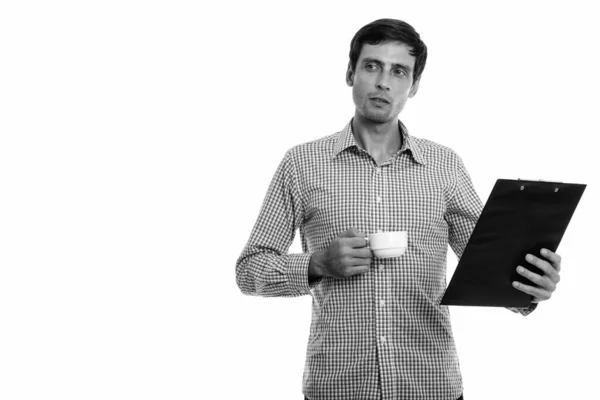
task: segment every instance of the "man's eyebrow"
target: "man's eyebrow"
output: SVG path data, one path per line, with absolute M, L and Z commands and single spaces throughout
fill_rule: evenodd
M 363 64 L 368 63 L 374 63 L 380 65 L 380 66 L 384 64 L 383 62 L 379 60 L 374 58 L 367 57 L 362 60 Z M 392 63 L 392 68 L 401 68 L 409 72 L 413 69 L 407 65 L 398 63 L 394 63 L 393 65 Z

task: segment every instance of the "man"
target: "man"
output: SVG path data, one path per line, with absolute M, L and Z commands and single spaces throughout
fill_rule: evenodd
M 346 80 L 351 87 L 356 108 L 354 117 L 341 132 L 295 147 L 288 151 L 276 172 L 249 240 L 236 265 L 237 282 L 243 293 L 264 296 L 286 296 L 313 295 L 312 317 L 302 390 L 309 400 L 424 399 L 462 400 L 462 381 L 447 308 L 439 305 L 446 286 L 446 256 L 448 243 L 460 258 L 482 209 L 482 204 L 459 156 L 449 148 L 410 135 L 398 117 L 407 100 L 416 94 L 427 57 L 427 50 L 419 35 L 410 25 L 398 20 L 381 19 L 362 27 L 352 40 Z M 534 310 L 538 302 L 549 298 L 558 284 L 561 259 L 557 254 L 545 250 L 540 256 L 528 255 L 527 261 L 541 269 L 545 275 L 537 275 L 519 267 L 518 272 L 533 281 L 532 285 L 515 284 L 515 288 L 535 296 L 529 309 L 512 310 L 526 315 Z M 402 257 L 379 260 L 372 255 L 364 235 L 377 231 L 408 231 L 408 249 Z M 300 232 L 303 254 L 287 254 L 297 228 Z

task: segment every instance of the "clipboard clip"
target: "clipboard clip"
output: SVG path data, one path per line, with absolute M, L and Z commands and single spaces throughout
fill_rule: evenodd
M 559 191 L 559 188 L 557 187 L 555 187 L 554 191 L 555 193 Z M 540 179 L 537 181 L 542 182 L 551 182 L 544 180 Z M 525 189 L 525 186 L 523 185 L 521 185 L 520 189 L 523 190 Z M 553 182 L 551 183 L 563 184 L 563 182 Z M 522 179 L 518 178 L 519 181 L 522 181 L 520 180 Z
M 550 181 L 540 179 L 537 181 L 544 182 L 552 182 Z M 564 182 L 555 181 L 551 181 L 554 183 L 563 184 Z M 520 181 L 521 180 L 520 178 L 516 179 Z

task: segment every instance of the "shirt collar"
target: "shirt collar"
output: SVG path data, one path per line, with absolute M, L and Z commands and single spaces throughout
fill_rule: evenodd
M 409 149 L 414 160 L 421 164 L 426 165 L 426 161 L 423 156 L 422 151 L 419 145 L 409 133 L 407 129 L 402 122 L 398 119 L 399 128 L 403 138 L 402 142 L 402 146 L 399 152 L 401 153 Z M 354 137 L 352 130 L 352 119 L 340 133 L 335 144 L 334 149 L 333 158 L 346 149 L 354 147 L 359 148 L 359 146 Z

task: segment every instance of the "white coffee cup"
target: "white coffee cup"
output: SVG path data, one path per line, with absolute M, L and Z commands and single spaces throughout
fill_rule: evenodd
M 398 257 L 404 254 L 407 248 L 407 231 L 395 231 L 393 232 L 380 232 L 368 235 L 366 238 L 368 242 L 369 246 L 373 253 L 378 258 L 385 258 Z

